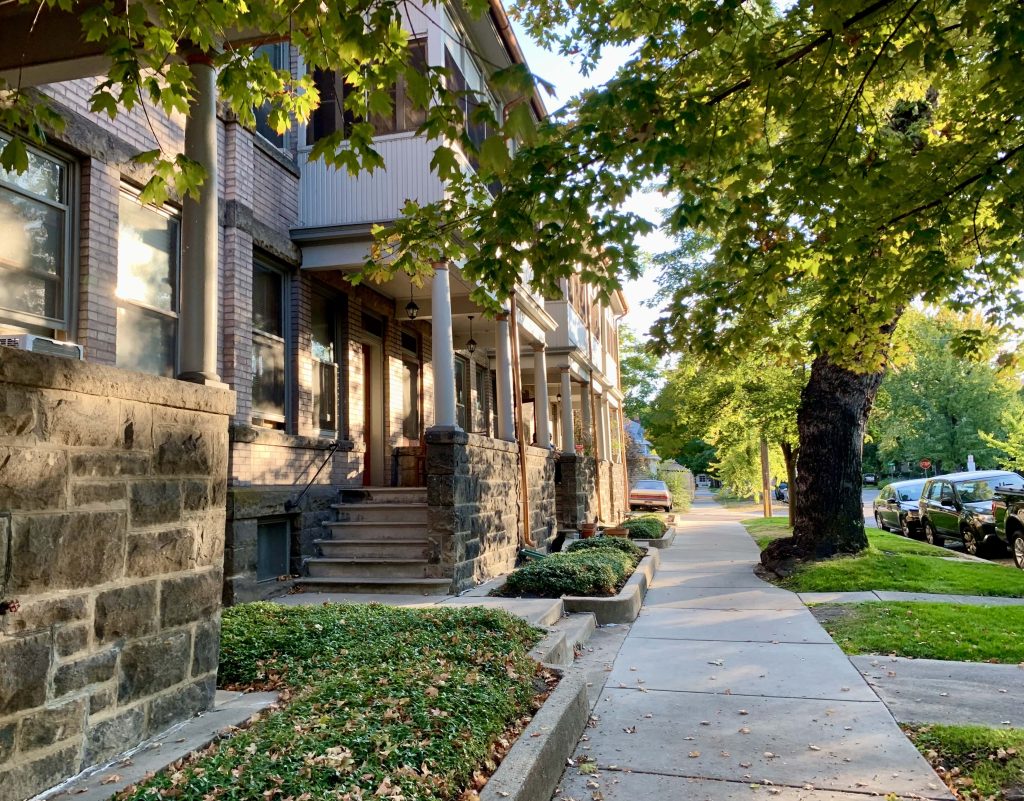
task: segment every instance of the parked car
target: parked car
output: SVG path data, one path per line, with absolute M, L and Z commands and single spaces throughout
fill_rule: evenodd
M 919 500 L 926 481 L 922 479 L 892 482 L 882 489 L 873 502 L 874 516 L 877 526 L 884 531 L 896 530 L 908 537 L 922 539 L 919 511 Z
M 1005 541 L 1013 555 L 1014 561 L 1017 567 L 1024 570 L 1024 490 L 1001 487 L 996 490 L 992 503 L 992 512 L 997 533 Z
M 629 501 L 630 509 L 634 510 L 643 508 L 650 509 L 662 509 L 667 512 L 672 512 L 672 497 L 667 485 L 664 481 L 656 480 L 638 480 L 630 490 Z
M 1024 489 L 1024 478 L 1010 471 L 975 471 L 938 476 L 927 480 L 919 502 L 922 529 L 928 542 L 941 547 L 947 538 L 961 539 L 967 552 L 974 555 L 991 547 L 1001 546 L 1002 541 L 996 531 L 992 505 L 998 489 Z
M 878 479 L 877 474 L 872 472 L 868 472 L 863 474 L 863 485 L 875 485 L 878 483 Z
M 774 496 L 777 501 L 789 503 L 789 487 L 788 482 L 781 482 L 775 487 Z

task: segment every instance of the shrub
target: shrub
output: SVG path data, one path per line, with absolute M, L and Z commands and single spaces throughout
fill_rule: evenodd
M 652 517 L 641 517 L 628 520 L 622 525 L 629 531 L 629 537 L 633 539 L 658 539 L 662 537 L 667 530 L 667 526 L 659 519 Z
M 602 536 L 579 540 L 568 546 L 567 553 L 573 553 L 584 552 L 595 549 L 613 549 L 623 552 L 632 558 L 635 566 L 645 554 L 645 550 L 628 539 L 623 537 L 616 537 Z
M 692 499 L 689 484 L 690 472 L 666 472 L 659 475 L 660 479 L 664 481 L 668 487 L 671 493 L 673 502 L 673 510 L 686 512 L 690 509 Z
M 566 595 L 606 596 L 615 594 L 620 586 L 633 571 L 634 566 L 632 558 L 625 553 L 614 548 L 602 547 L 591 548 L 570 553 L 557 553 L 538 561 L 529 563 L 511 573 L 505 583 L 505 595 L 528 595 L 557 598 Z

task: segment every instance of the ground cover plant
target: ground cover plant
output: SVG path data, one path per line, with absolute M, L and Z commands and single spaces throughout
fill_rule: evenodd
M 660 518 L 648 515 L 631 518 L 625 521 L 622 525 L 629 531 L 629 537 L 633 539 L 659 539 L 664 535 L 668 527 Z
M 590 546 L 574 552 L 556 553 L 534 562 L 530 562 L 515 570 L 507 577 L 505 585 L 497 592 L 507 596 L 530 596 L 556 598 L 566 595 L 599 596 L 615 595 L 632 573 L 638 560 L 614 546 Z
M 119 795 L 122 801 L 167 798 L 239 801 L 252 798 L 351 801 L 373 797 L 422 801 L 448 801 L 479 788 L 540 700 L 536 665 L 526 654 L 542 633 L 503 611 L 475 608 L 414 610 L 372 605 L 333 605 L 291 607 L 257 602 L 224 609 L 219 681 L 226 688 L 279 689 L 284 704 L 243 730 Z
M 965 800 L 1002 799 L 1019 798 L 1024 788 L 1024 729 L 995 729 L 978 726 L 944 725 L 904 726 L 905 732 L 950 788 L 958 797 Z
M 870 547 L 859 554 L 799 565 L 792 574 L 775 580 L 778 585 L 796 592 L 825 592 L 883 590 L 989 596 L 1024 597 L 1024 573 L 1013 568 L 1000 565 L 963 560 L 949 560 L 935 557 L 954 555 L 949 551 L 868 528 Z M 744 521 L 747 528 L 762 548 L 778 536 L 784 521 L 767 520 Z
M 1024 607 L 990 606 L 972 606 L 941 603 L 899 602 L 874 602 L 870 603 L 813 606 L 812 611 L 840 647 L 848 654 L 880 654 L 929 659 L 1024 664 Z
M 574 553 L 596 549 L 613 549 L 623 552 L 632 558 L 634 565 L 638 563 L 646 553 L 645 549 L 628 539 L 622 537 L 603 536 L 577 540 L 567 547 L 567 553 Z

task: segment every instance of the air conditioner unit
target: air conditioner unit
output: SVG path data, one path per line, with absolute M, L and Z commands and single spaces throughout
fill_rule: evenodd
M 57 340 L 41 336 L 29 334 L 18 334 L 16 335 L 0 335 L 0 346 L 10 347 L 42 354 L 80 360 L 85 357 L 82 345 Z

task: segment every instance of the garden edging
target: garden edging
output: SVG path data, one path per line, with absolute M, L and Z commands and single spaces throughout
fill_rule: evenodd
M 574 670 L 563 674 L 562 679 L 522 733 L 480 793 L 480 801 L 540 801 L 551 797 L 563 774 L 567 760 L 572 754 L 588 720 L 590 712 L 586 671 Z
M 663 549 L 669 547 L 673 542 L 677 532 L 676 527 L 670 527 L 662 537 L 658 539 L 645 540 L 641 539 L 633 540 L 639 544 L 645 544 L 652 548 L 659 549 Z
M 566 596 L 562 598 L 565 610 L 569 612 L 590 612 L 594 614 L 599 625 L 626 623 L 632 623 L 638 615 L 647 591 L 660 563 L 660 551 L 656 548 L 648 551 L 619 593 L 612 597 Z

